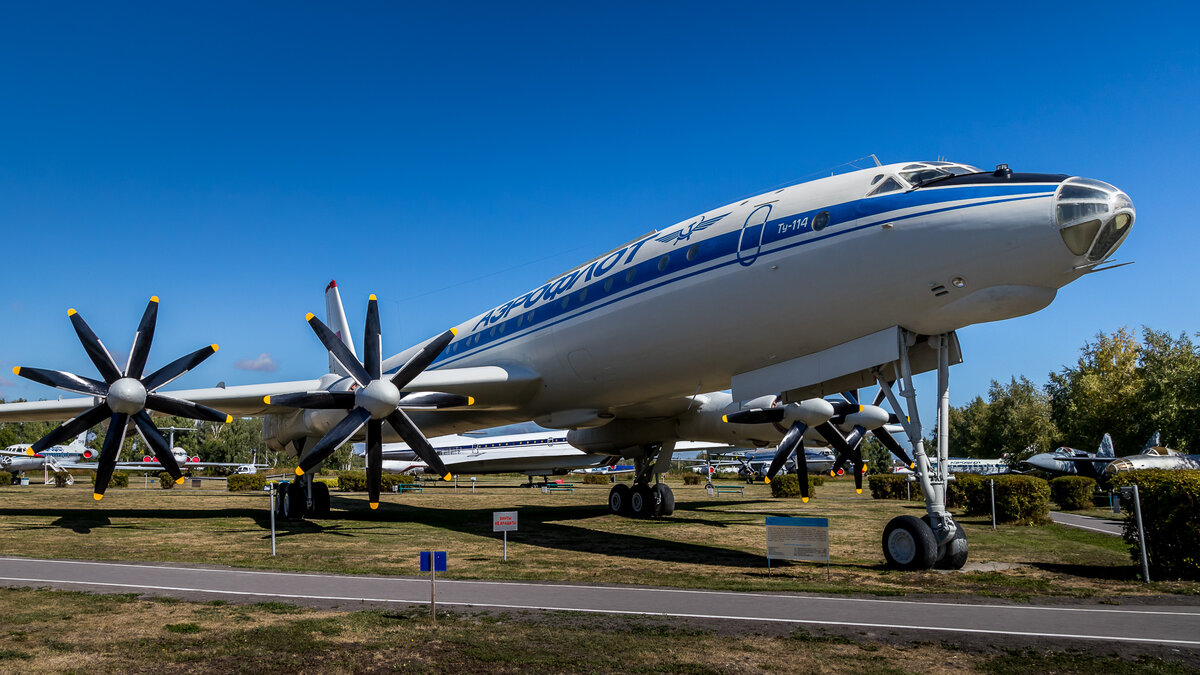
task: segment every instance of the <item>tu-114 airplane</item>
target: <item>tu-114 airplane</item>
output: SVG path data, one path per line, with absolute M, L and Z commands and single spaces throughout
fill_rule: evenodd
M 293 515 L 302 515 L 328 496 L 314 491 L 311 472 L 345 440 L 365 437 L 368 458 L 380 458 L 384 441 L 405 441 L 439 473 L 445 468 L 425 438 L 531 420 L 547 428 L 567 430 L 570 444 L 589 453 L 628 456 L 639 469 L 634 486 L 614 485 L 609 506 L 619 513 L 655 515 L 667 487 L 657 482 L 679 440 L 778 443 L 783 460 L 811 433 L 824 437 L 844 455 L 855 447 L 830 422 L 850 423 L 850 415 L 874 416 L 871 408 L 850 402 L 860 387 L 878 386 L 911 443 L 928 516 L 898 516 L 883 531 L 884 556 L 899 567 L 962 566 L 968 553 L 965 536 L 945 507 L 947 427 L 949 365 L 961 362 L 957 328 L 1024 315 L 1048 306 L 1060 287 L 1104 268 L 1131 230 L 1136 214 L 1129 196 L 1109 183 L 1067 175 L 1012 172 L 1006 164 L 992 171 L 940 161 L 890 164 L 829 176 L 722 205 L 608 251 L 428 340 L 384 359 L 377 301 L 368 299 L 362 359 L 353 349 L 344 315 L 326 311 L 330 326 L 310 314 L 305 319 L 331 354 L 331 372 L 313 380 L 159 392 L 167 384 L 215 352 L 214 344 L 143 376 L 158 304 L 150 302 L 123 370 L 74 309 L 70 318 L 102 381 L 50 370 L 19 368 L 18 374 L 87 398 L 0 405 L 0 420 L 73 418 L 40 442 L 47 445 L 108 419 L 111 427 L 99 461 L 110 464 L 130 422 L 157 451 L 160 447 L 148 411 L 225 422 L 231 414 L 264 416 L 264 440 L 270 447 L 299 456 Z M 939 463 L 934 468 L 926 454 L 912 376 L 937 371 Z M 378 505 L 379 471 L 368 471 L 369 504 Z M 835 405 L 822 397 L 844 392 L 848 398 Z M 96 498 L 102 496 L 107 476 L 97 475 Z M 849 425 L 861 437 L 870 419 Z M 729 389 L 725 396 L 695 394 Z

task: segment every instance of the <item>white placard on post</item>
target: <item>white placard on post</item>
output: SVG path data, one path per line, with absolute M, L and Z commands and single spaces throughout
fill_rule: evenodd
M 493 532 L 503 532 L 504 548 L 503 560 L 507 561 L 507 531 L 516 531 L 518 528 L 518 519 L 516 511 L 508 511 L 504 512 L 493 512 Z

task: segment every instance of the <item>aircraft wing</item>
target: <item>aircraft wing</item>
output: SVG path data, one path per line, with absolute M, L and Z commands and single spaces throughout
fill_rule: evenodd
M 422 372 L 406 387 L 406 391 L 434 391 L 475 396 L 477 403 L 472 410 L 501 409 L 512 406 L 528 397 L 540 380 L 532 371 L 513 366 L 480 366 L 460 368 L 447 368 Z M 237 417 L 262 416 L 269 410 L 263 397 L 322 389 L 321 379 L 158 392 L 164 395 L 187 400 L 217 409 Z M 49 421 L 66 420 L 96 405 L 97 400 L 89 396 L 56 400 L 0 404 L 0 421 Z

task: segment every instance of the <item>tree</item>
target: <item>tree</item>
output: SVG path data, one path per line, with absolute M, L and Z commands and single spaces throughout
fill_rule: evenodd
M 1183 451 L 1196 452 L 1200 445 L 1200 348 L 1185 333 L 1174 339 L 1169 334 L 1144 327 L 1139 359 L 1140 370 L 1144 381 L 1142 390 L 1145 412 L 1151 427 L 1162 432 L 1162 440 L 1167 446 Z
M 1111 335 L 1099 333 L 1093 342 L 1085 343 L 1076 365 L 1051 374 L 1046 388 L 1050 399 L 1052 419 L 1059 428 L 1063 444 L 1083 449 L 1094 449 L 1104 433 L 1110 433 L 1119 454 L 1126 454 L 1141 446 L 1153 431 L 1145 411 L 1144 378 L 1139 369 L 1139 345 L 1129 328 L 1123 327 Z
M 868 472 L 872 474 L 879 473 L 890 473 L 892 465 L 895 460 L 889 450 L 873 436 L 868 436 L 863 441 L 861 450 L 864 462 L 866 462 L 868 468 Z
M 979 396 L 962 408 L 951 407 L 949 418 L 950 432 L 950 455 L 984 458 L 1008 457 L 1014 461 L 1034 452 L 1044 452 L 1052 447 L 1058 432 L 1052 420 L 1048 397 L 1026 377 L 1012 377 L 1009 384 L 1003 385 L 994 380 L 990 384 L 987 402 Z

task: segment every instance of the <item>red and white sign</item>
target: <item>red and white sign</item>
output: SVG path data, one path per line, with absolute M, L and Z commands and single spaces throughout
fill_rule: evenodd
M 493 532 L 499 532 L 516 531 L 518 528 L 517 524 L 518 520 L 516 511 L 510 511 L 506 512 L 493 512 Z

